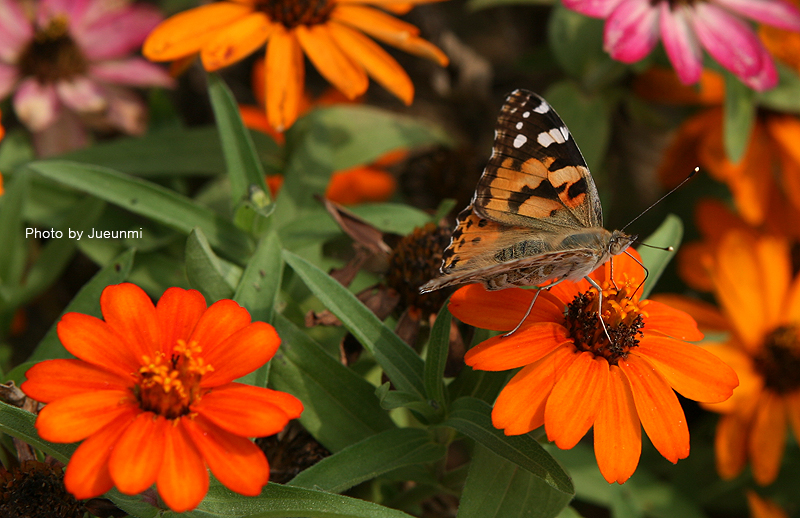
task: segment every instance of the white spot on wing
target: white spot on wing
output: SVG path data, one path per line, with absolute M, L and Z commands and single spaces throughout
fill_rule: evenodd
M 523 124 L 522 122 L 518 122 L 516 125 L 516 129 L 519 130 L 521 130 L 523 126 Z
M 522 114 L 524 118 L 528 118 L 530 115 L 530 111 L 526 111 Z
M 543 101 L 533 110 L 537 113 L 542 114 L 547 113 L 550 109 L 549 105 L 545 102 Z
M 560 128 L 554 128 L 549 131 L 540 133 L 537 138 L 537 142 L 542 146 L 547 147 L 552 144 L 556 143 L 561 144 L 565 142 L 568 138 L 568 133 L 565 127 Z
M 518 134 L 514 140 L 513 143 L 513 147 L 515 148 L 519 148 L 524 145 L 527 141 L 527 137 L 526 136 L 522 134 Z
M 563 127 L 559 128 L 562 135 L 563 135 L 564 141 L 568 140 L 569 138 L 569 131 L 567 127 L 565 126 L 561 126 Z

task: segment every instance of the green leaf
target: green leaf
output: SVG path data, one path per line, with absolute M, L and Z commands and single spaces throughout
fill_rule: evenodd
M 374 357 L 398 390 L 415 394 L 420 400 L 424 400 L 424 384 L 421 376 L 425 365 L 417 354 L 385 325 L 349 291 L 323 271 L 301 257 L 288 251 L 283 251 L 284 259 L 307 286 L 328 309 L 341 320 L 344 325 Z
M 396 427 L 387 413 L 382 410 L 374 392 L 376 388 L 328 354 L 306 334 L 280 314 L 275 314 L 274 325 L 283 342 L 271 363 L 270 385 L 279 390 L 291 393 L 303 401 L 304 409 L 299 421 L 313 436 L 328 449 L 335 452 L 381 431 Z
M 648 276 L 644 286 L 641 298 L 646 298 L 652 291 L 667 265 L 677 253 L 683 236 L 683 225 L 681 219 L 673 214 L 669 214 L 658 228 L 642 242 L 652 246 L 664 248 L 672 247 L 674 251 L 667 251 L 641 246 L 637 248 L 643 264 L 648 269 Z
M 201 228 L 195 228 L 188 236 L 185 253 L 186 273 L 191 286 L 201 292 L 209 304 L 222 299 L 227 299 L 232 296 L 242 274 L 241 269 L 219 259 L 212 250 Z
M 756 110 L 755 93 L 731 73 L 725 71 L 725 92 L 723 132 L 724 144 L 726 153 L 731 162 L 738 163 L 746 151 L 755 120 Z
M 119 171 L 143 176 L 217 174 L 225 173 L 226 169 L 219 133 L 215 126 L 186 128 L 180 127 L 163 128 L 141 137 L 121 138 L 106 142 L 96 143 L 89 147 L 60 156 L 59 160 L 91 164 L 107 167 Z M 256 145 L 261 162 L 266 165 L 271 173 L 279 172 L 283 166 L 282 149 L 269 136 L 253 130 L 249 135 Z
M 776 87 L 766 91 L 756 93 L 756 97 L 758 105 L 780 112 L 785 112 L 800 113 L 800 83 L 800 76 L 791 68 L 780 62 L 776 62 L 775 64 L 779 74 L 779 82 Z
M 281 255 L 282 246 L 277 235 L 273 232 L 266 235 L 260 240 L 253 255 L 248 262 L 237 287 L 233 299 L 249 311 L 253 320 L 271 322 L 279 294 L 283 268 L 283 261 Z
M 545 97 L 561 117 L 567 125 L 575 141 L 580 143 L 580 149 L 590 169 L 597 171 L 604 159 L 608 149 L 611 131 L 611 113 L 607 100 L 599 95 L 592 95 L 584 93 L 575 82 L 566 80 L 551 85 L 546 92 Z
M 626 66 L 610 58 L 603 48 L 603 37 L 604 25 L 602 20 L 590 18 L 568 9 L 559 2 L 555 5 L 550 14 L 547 33 L 549 46 L 560 67 L 590 90 L 599 90 L 604 86 L 612 84 L 626 72 Z
M 219 485 L 210 488 L 206 497 L 196 510 L 181 514 L 169 512 L 163 514 L 164 518 L 221 518 L 225 517 L 236 518 L 242 517 L 255 518 L 413 518 L 408 514 L 370 502 L 325 492 L 270 483 L 265 487 L 260 495 L 255 497 L 243 497 L 232 492 Z
M 432 463 L 444 457 L 446 450 L 445 445 L 433 443 L 428 432 L 421 429 L 404 428 L 387 430 L 363 440 L 321 461 L 297 475 L 288 485 L 339 493 L 361 483 L 398 468 L 424 463 Z
M 252 245 L 247 236 L 235 226 L 210 210 L 195 203 L 191 200 L 161 186 L 102 167 L 58 161 L 42 161 L 29 164 L 29 168 L 47 177 L 85 192 L 180 231 L 188 235 L 196 227 L 202 229 L 211 245 L 223 255 L 236 261 L 241 261 L 251 253 Z
M 384 203 L 366 203 L 347 208 L 353 213 L 370 223 L 383 232 L 389 232 L 404 235 L 408 234 L 418 227 L 422 226 L 431 221 L 431 216 L 425 212 L 416 208 L 404 204 Z
M 0 431 L 21 440 L 37 449 L 49 454 L 63 463 L 67 463 L 72 454 L 78 446 L 77 443 L 67 444 L 61 444 L 51 443 L 44 440 L 39 436 L 34 425 L 36 417 L 34 414 L 0 401 Z
M 571 499 L 571 495 L 556 491 L 539 478 L 516 464 L 496 454 L 484 446 L 477 444 L 459 507 L 458 518 L 551 518 L 557 516 Z
M 28 195 L 29 183 L 29 177 L 26 173 L 14 174 L 13 179 L 6 188 L 6 192 L 0 199 L 0 251 L 0 286 L 9 287 L 18 284 L 19 280 L 15 271 L 14 263 L 17 255 L 25 253 L 20 247 L 24 233 L 22 224 L 23 208 Z
M 416 394 L 397 390 L 390 390 L 391 382 L 386 382 L 375 390 L 375 394 L 379 399 L 381 407 L 385 410 L 392 410 L 398 408 L 408 408 L 422 413 L 429 417 L 432 414 L 431 409 L 433 405 L 431 403 L 420 401 Z
M 269 200 L 269 192 L 265 183 L 265 174 L 257 155 L 253 143 L 247 130 L 242 121 L 237 104 L 232 94 L 221 78 L 216 74 L 208 74 L 208 86 L 210 99 L 215 116 L 231 185 L 232 206 L 237 206 L 250 198 L 251 190 L 253 186 Z
M 552 456 L 543 449 L 530 435 L 507 436 L 491 424 L 491 407 L 485 402 L 469 397 L 464 397 L 454 401 L 448 419 L 442 424 L 452 427 L 485 446 L 497 454 L 527 470 L 557 491 L 565 495 L 568 501 L 574 494 L 574 488 L 569 476 Z
M 443 380 L 444 371 L 449 351 L 450 345 L 451 315 L 445 303 L 439 312 L 431 330 L 425 362 L 424 375 L 425 392 L 428 398 L 434 401 L 438 408 L 445 409 L 447 404 Z
M 16 170 L 16 168 L 34 159 L 35 153 L 31 144 L 29 134 L 25 131 L 21 129 L 8 131 L 2 140 L 0 147 L 0 169 L 4 174 Z
M 133 248 L 120 255 L 93 276 L 78 292 L 62 313 L 75 312 L 86 314 L 102 318 L 100 307 L 100 296 L 104 288 L 109 285 L 118 284 L 126 280 L 131 270 L 135 253 Z M 31 363 L 47 359 L 72 358 L 71 354 L 65 350 L 57 335 L 57 323 L 60 319 L 60 316 L 28 359 Z

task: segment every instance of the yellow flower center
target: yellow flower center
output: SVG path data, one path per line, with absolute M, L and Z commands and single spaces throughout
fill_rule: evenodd
M 598 301 L 597 290 L 593 288 L 576 296 L 574 300 L 568 304 L 565 313 L 565 325 L 578 350 L 591 352 L 596 356 L 602 356 L 611 364 L 616 365 L 619 359 L 625 359 L 630 349 L 638 346 L 646 314 L 642 309 L 648 301 L 639 301 L 633 296 L 639 287 L 639 283 L 626 279 L 616 287 L 610 282 L 605 282 L 602 286 L 602 317 L 604 325 L 600 322 L 597 311 Z
M 21 53 L 18 62 L 18 67 L 23 77 L 32 76 L 38 79 L 40 83 L 50 83 L 84 74 L 88 69 L 88 62 L 79 48 L 69 34 L 67 18 L 63 16 L 56 16 L 50 20 L 47 26 L 42 28 L 37 28 L 33 39 Z
M 797 390 L 800 386 L 800 335 L 797 327 L 789 325 L 777 328 L 768 335 L 761 350 L 754 359 L 755 368 L 763 377 L 765 386 L 777 393 L 784 394 Z
M 265 13 L 274 21 L 283 24 L 288 30 L 299 25 L 314 25 L 326 23 L 334 7 L 334 2 L 327 0 L 256 0 L 256 9 Z
M 200 356 L 201 348 L 194 340 L 188 344 L 183 340 L 179 340 L 169 360 L 162 352 L 153 357 L 143 356 L 143 365 L 139 370 L 139 380 L 134 389 L 134 393 L 143 411 L 151 411 L 168 419 L 173 419 L 190 414 L 190 406 L 201 398 L 200 381 L 203 375 L 214 370 L 211 365 L 206 365 Z

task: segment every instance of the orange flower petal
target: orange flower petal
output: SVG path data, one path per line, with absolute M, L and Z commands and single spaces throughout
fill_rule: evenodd
M 641 357 L 630 354 L 627 359 L 618 363 L 630 384 L 639 417 L 646 432 L 659 453 L 672 463 L 688 456 L 690 447 L 688 429 L 683 411 L 674 392 L 667 382 L 651 364 Z
M 764 391 L 758 405 L 748 442 L 748 447 L 754 480 L 761 485 L 768 485 L 776 480 L 785 448 L 787 419 L 787 414 L 782 397 L 770 391 Z
M 145 292 L 135 284 L 126 283 L 106 287 L 101 294 L 100 303 L 103 316 L 107 324 L 119 335 L 125 337 L 133 348 L 133 352 L 138 359 L 146 355 L 153 358 L 155 352 L 160 350 L 161 343 L 159 326 L 155 307 Z
M 519 324 L 535 295 L 535 291 L 518 288 L 510 288 L 502 290 L 488 291 L 480 284 L 473 284 L 462 287 L 451 296 L 448 308 L 455 317 L 464 322 L 475 327 L 498 331 L 509 331 Z M 526 322 L 563 322 L 563 303 L 548 290 L 540 292 L 539 296 Z
M 303 50 L 322 76 L 349 98 L 352 99 L 364 93 L 368 86 L 368 78 L 362 66 L 353 61 L 348 52 L 340 48 L 333 37 L 329 25 L 315 25 L 311 26 L 299 25 L 293 30 Z
M 641 452 L 641 427 L 630 386 L 626 378 L 617 366 L 611 364 L 609 371 L 607 395 L 600 401 L 600 408 L 594 423 L 594 451 L 601 474 L 608 483 L 616 482 L 622 484 L 633 474 L 638 464 Z
M 741 420 L 749 421 L 752 417 L 763 386 L 763 379 L 759 373 L 755 373 L 752 359 L 742 348 L 735 345 L 712 343 L 704 343 L 702 348 L 713 354 L 732 368 L 736 373 L 740 384 L 733 392 L 732 397 L 723 402 L 713 404 L 703 403 L 703 407 L 714 412 L 725 413 L 736 413 Z
M 724 81 L 721 75 L 710 70 L 703 70 L 699 85 L 685 85 L 680 82 L 676 73 L 671 69 L 654 66 L 635 78 L 633 88 L 635 93 L 646 100 L 669 104 L 701 104 L 712 105 L 721 104 L 724 98 Z
M 203 296 L 198 290 L 185 290 L 181 288 L 173 287 L 166 290 L 159 300 L 156 306 L 156 312 L 162 340 L 162 350 L 167 356 L 171 356 L 173 347 L 177 344 L 179 339 L 188 341 L 207 307 Z
M 254 12 L 233 22 L 215 33 L 202 47 L 200 55 L 204 68 L 208 71 L 214 71 L 237 62 L 253 53 L 266 42 L 277 27 L 276 23 L 272 22 L 264 12 Z
M 569 449 L 575 446 L 591 427 L 600 409 L 600 404 L 607 392 L 609 367 L 605 358 L 596 358 L 591 352 L 581 352 L 566 371 L 557 381 L 548 399 L 545 410 L 545 428 L 549 440 L 554 442 L 560 449 Z
M 303 407 L 299 400 L 289 394 L 252 386 L 231 383 L 214 389 L 203 397 L 192 409 L 221 428 L 236 435 L 251 437 L 260 437 L 273 435 L 279 432 L 287 425 L 289 420 L 299 417 Z
M 796 441 L 800 443 L 800 391 L 797 390 L 784 396 L 788 418 Z
M 203 459 L 184 427 L 184 419 L 180 419 L 177 426 L 171 426 L 166 430 L 163 462 L 157 478 L 158 493 L 172 511 L 180 513 L 193 509 L 200 503 L 208 491 L 209 483 L 209 476 Z
M 715 454 L 717 470 L 721 478 L 728 480 L 737 476 L 744 468 L 747 458 L 747 424 L 733 415 L 725 415 L 720 417 L 717 427 L 715 439 Z
M 556 381 L 577 357 L 572 346 L 558 348 L 549 355 L 519 371 L 506 385 L 501 391 L 494 405 L 492 413 L 492 422 L 496 428 L 504 430 L 505 435 L 519 435 L 527 433 L 543 425 L 546 402 Z
M 95 433 L 113 421 L 129 414 L 131 408 L 135 407 L 131 392 L 126 390 L 105 390 L 101 391 L 83 393 L 61 398 L 46 405 L 40 412 L 36 422 L 36 428 L 42 438 L 51 442 L 68 443 L 79 441 L 84 439 Z
M 780 145 L 782 151 L 786 153 L 794 161 L 800 163 L 800 121 L 796 116 L 785 114 L 780 115 L 771 115 L 765 119 L 765 125 L 768 132 L 772 139 Z
M 674 187 L 688 175 L 698 164 L 701 147 L 706 141 L 705 137 L 710 134 L 718 135 L 721 143 L 723 113 L 721 108 L 713 108 L 688 118 L 683 122 L 663 153 L 658 170 L 658 175 L 665 187 Z
M 331 201 L 343 204 L 355 204 L 369 202 L 379 202 L 388 200 L 396 190 L 397 183 L 393 175 L 381 169 L 369 166 L 358 166 L 333 173 L 324 196 Z
M 371 8 L 352 5 L 345 5 L 339 4 L 331 14 L 331 18 L 347 24 L 375 38 L 402 50 L 436 62 L 442 66 L 447 66 L 449 61 L 447 57 L 439 48 L 423 39 L 418 37 L 419 30 L 414 26 L 401 21 L 387 14 Z
M 677 259 L 677 267 L 680 278 L 688 285 L 696 290 L 708 292 L 713 291 L 713 284 L 709 276 L 707 267 L 713 252 L 713 248 L 709 242 L 691 242 L 682 244 Z
M 348 50 L 348 54 L 366 70 L 367 74 L 396 96 L 406 105 L 410 105 L 414 95 L 414 86 L 404 69 L 385 51 L 373 41 L 357 31 L 346 26 L 331 20 L 329 27 L 332 35 L 341 48 Z
M 193 420 L 183 419 L 185 427 L 197 448 L 213 473 L 220 482 L 231 490 L 246 496 L 257 496 L 269 478 L 269 466 L 265 457 L 259 448 L 248 439 L 231 434 L 221 429 L 201 416 Z
M 699 328 L 707 331 L 711 330 L 716 331 L 725 331 L 729 329 L 729 325 L 728 321 L 716 306 L 701 300 L 674 294 L 657 294 L 652 296 L 651 301 L 657 301 L 673 308 L 684 312 L 692 316 Z
M 646 335 L 640 342 L 638 347 L 632 350 L 630 354 L 644 357 L 657 368 L 658 372 L 665 378 L 672 388 L 685 397 L 697 401 L 713 403 L 720 402 L 728 399 L 739 382 L 735 371 L 712 353 L 700 347 L 676 339 L 650 335 Z
M 543 322 L 522 328 L 509 336 L 496 336 L 477 345 L 467 352 L 464 359 L 465 363 L 478 370 L 499 371 L 521 367 L 535 362 L 561 346 L 572 343 L 572 339 L 568 336 L 567 331 L 562 325 L 549 322 Z
M 750 511 L 752 518 L 788 518 L 788 514 L 780 506 L 769 500 L 760 498 L 753 490 L 748 490 L 746 494 Z
M 647 300 L 643 308 L 646 315 L 645 332 L 658 332 L 677 339 L 689 341 L 699 341 L 703 339 L 703 334 L 698 330 L 696 322 L 688 313 L 653 300 Z
M 168 428 L 173 425 L 162 416 L 157 416 L 151 412 L 143 412 L 138 415 L 128 426 L 125 432 L 117 441 L 109 460 L 109 471 L 116 486 L 120 492 L 131 495 L 140 493 L 155 483 L 163 459 L 165 446 L 165 437 Z
M 107 390 L 113 390 L 122 391 L 132 385 L 133 380 L 129 377 L 124 378 L 80 360 L 68 359 L 47 360 L 36 364 L 26 372 L 27 380 L 20 387 L 27 396 L 44 403 L 49 403 L 60 398 L 80 393 Z
M 214 367 L 213 371 L 203 376 L 200 385 L 204 388 L 217 386 L 231 381 L 251 372 L 265 363 L 274 355 L 280 344 L 280 338 L 272 326 L 263 322 L 254 322 L 244 328 L 239 330 L 217 346 L 207 352 L 204 350 L 203 356 L 207 363 Z
M 119 335 L 105 322 L 93 316 L 72 312 L 64 315 L 57 325 L 58 336 L 66 349 L 75 356 L 102 369 L 112 372 L 122 377 L 129 377 L 138 370 L 141 365 L 141 359 L 135 355 L 134 348 L 128 343 L 126 339 Z
M 781 324 L 787 324 L 800 321 L 800 276 L 797 276 L 790 284 L 784 305 L 783 313 L 783 317 L 780 321 Z
M 191 335 L 190 341 L 195 341 L 200 346 L 205 357 L 220 346 L 220 344 L 236 333 L 250 324 L 251 318 L 248 312 L 234 301 L 228 299 L 224 299 L 214 303 L 204 312 Z
M 66 468 L 64 483 L 67 490 L 80 500 L 97 497 L 111 489 L 113 484 L 108 467 L 108 460 L 118 439 L 127 428 L 131 420 L 133 420 L 138 410 L 131 406 L 126 408 L 127 414 L 119 415 L 117 419 L 112 421 L 104 428 L 85 440 L 74 452 Z
M 281 26 L 271 36 L 267 46 L 266 57 L 266 106 L 268 119 L 271 126 L 280 132 L 290 127 L 298 117 L 304 89 L 304 62 L 301 47 L 294 33 L 286 30 Z
M 149 35 L 143 45 L 142 52 L 148 59 L 155 61 L 172 61 L 199 52 L 205 43 L 215 36 L 217 32 L 253 12 L 253 7 L 229 2 L 218 2 L 191 9 L 177 14 L 159 24 Z
M 285 144 L 285 139 L 282 133 L 277 132 L 269 123 L 265 110 L 255 106 L 243 105 L 239 105 L 239 111 L 244 125 L 249 129 L 259 131 L 268 135 L 277 143 L 281 145 Z

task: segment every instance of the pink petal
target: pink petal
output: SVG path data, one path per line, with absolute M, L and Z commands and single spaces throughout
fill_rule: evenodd
M 758 74 L 745 78 L 740 78 L 742 82 L 754 90 L 759 91 L 769 90 L 777 85 L 779 79 L 778 74 L 771 55 L 764 47 L 760 45 L 762 66 Z
M 146 106 L 139 96 L 127 89 L 110 85 L 107 89 L 107 98 L 109 105 L 106 115 L 109 123 L 126 133 L 132 135 L 140 135 L 144 133 L 146 129 L 147 115 Z
M 104 93 L 100 87 L 92 80 L 84 76 L 77 76 L 70 80 L 62 80 L 56 83 L 56 92 L 63 103 L 69 108 L 77 112 L 99 112 L 105 109 L 107 105 Z
M 17 81 L 18 80 L 17 71 L 15 67 L 10 66 L 0 63 L 0 100 L 5 99 L 12 92 Z
M 0 0 L 0 60 L 7 63 L 15 63 L 19 53 L 23 48 L 33 37 L 33 28 L 31 23 L 24 14 L 17 0 Z
M 51 19 L 58 16 L 64 16 L 68 19 L 68 24 L 71 28 L 79 24 L 86 11 L 91 0 L 42 0 L 39 5 L 36 15 L 37 24 L 41 27 L 46 27 Z
M 76 113 L 68 110 L 62 110 L 56 121 L 40 132 L 34 133 L 33 136 L 34 147 L 38 157 L 47 157 L 61 154 L 85 147 L 89 143 L 88 135 L 80 119 Z
M 90 65 L 89 75 L 94 78 L 106 82 L 116 84 L 140 87 L 156 86 L 170 88 L 174 87 L 174 80 L 163 67 L 137 57 L 114 61 L 107 61 Z
M 739 14 L 750 18 L 758 22 L 774 26 L 780 28 L 792 31 L 800 31 L 800 10 L 796 7 L 788 2 L 781 0 L 715 0 L 716 3 L 725 7 Z
M 694 12 L 693 19 L 695 32 L 703 47 L 723 66 L 741 78 L 753 76 L 759 73 L 762 67 L 761 50 L 759 40 L 746 22 L 711 3 L 702 2 L 694 5 Z
M 689 24 L 689 12 L 684 6 L 678 5 L 673 11 L 668 2 L 662 2 L 661 7 L 661 13 L 660 24 L 662 41 L 668 56 L 681 82 L 685 84 L 693 84 L 699 81 L 702 71 L 702 51 L 692 29 Z
M 55 89 L 52 84 L 41 85 L 35 78 L 28 78 L 21 82 L 13 98 L 14 110 L 21 121 L 34 133 L 42 130 L 54 122 L 58 114 L 60 107 Z
M 657 7 L 653 7 L 648 0 L 622 0 L 606 20 L 604 35 L 604 48 L 614 59 L 627 63 L 632 63 L 640 60 L 650 53 L 658 40 L 658 31 L 659 11 Z
M 94 61 L 124 57 L 139 48 L 147 36 L 163 18 L 157 9 L 140 5 L 114 12 L 102 17 L 90 25 L 75 31 L 75 38 L 90 61 Z
M 614 10 L 621 0 L 563 0 L 564 6 L 571 10 L 578 12 L 587 16 L 598 18 L 605 18 Z

